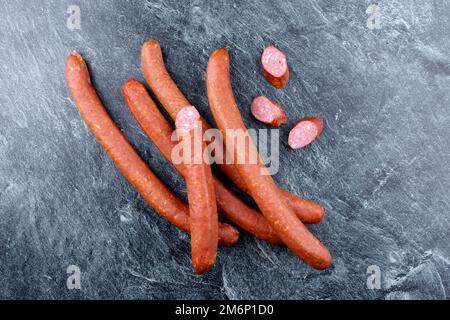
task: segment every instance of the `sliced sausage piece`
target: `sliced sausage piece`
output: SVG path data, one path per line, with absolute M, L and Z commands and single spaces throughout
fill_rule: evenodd
M 65 72 L 67 83 L 80 114 L 94 135 L 128 181 L 158 213 L 170 222 L 186 232 L 190 232 L 190 222 L 188 206 L 172 193 L 155 175 L 136 152 L 110 117 L 104 107 L 91 83 L 88 69 L 82 57 L 77 52 L 72 52 L 67 59 Z M 220 224 L 220 242 L 224 245 L 231 245 L 237 242 L 239 234 L 235 228 L 226 224 Z
M 314 237 L 296 216 L 291 208 L 281 199 L 279 190 L 260 159 L 256 164 L 251 163 L 237 164 L 236 167 L 239 173 L 249 187 L 251 195 L 266 218 L 286 245 L 301 259 L 313 267 L 319 269 L 328 268 L 331 264 L 331 256 L 326 247 L 322 245 L 318 239 Z M 249 149 L 244 151 L 236 149 L 236 144 L 226 140 L 231 136 L 225 134 L 226 130 L 239 130 L 248 133 L 238 109 L 231 86 L 229 57 L 226 49 L 222 48 L 213 52 L 208 62 L 206 76 L 207 94 L 211 110 L 216 123 L 225 138 L 225 146 L 235 145 L 232 151 L 236 156 L 238 152 L 257 153 L 256 147 L 250 140 Z
M 187 188 L 191 226 L 191 249 L 192 263 L 195 270 L 198 274 L 202 274 L 212 268 L 216 260 L 218 244 L 218 218 L 214 183 L 210 165 L 203 160 L 203 152 L 206 148 L 203 138 L 200 115 L 195 107 L 191 106 L 187 106 L 180 110 L 177 115 L 175 123 L 178 135 L 190 148 L 189 156 L 184 154 L 184 164 L 186 168 L 185 180 Z
M 316 139 L 323 131 L 323 122 L 320 118 L 316 117 L 308 117 L 300 120 L 290 132 L 288 139 L 288 143 L 291 148 L 296 149 L 301 148 L 306 146 Z
M 171 140 L 173 128 L 161 113 L 147 91 L 143 84 L 134 79 L 129 79 L 123 86 L 122 91 L 126 104 L 137 121 L 150 140 L 155 144 L 165 158 L 174 165 L 175 169 L 184 177 L 187 169 L 183 164 L 174 164 L 171 157 L 171 153 L 177 143 Z M 282 242 L 273 229 L 261 213 L 247 205 L 225 186 L 216 176 L 214 180 L 215 186 L 217 204 L 221 212 L 232 222 L 241 228 L 258 238 L 274 244 L 281 244 Z
M 264 49 L 261 59 L 264 74 L 269 83 L 279 89 L 285 86 L 289 79 L 289 71 L 287 61 L 285 54 L 274 46 L 269 46 Z
M 190 105 L 189 102 L 177 86 L 169 74 L 164 64 L 160 43 L 154 40 L 149 40 L 143 45 L 141 54 L 142 62 L 142 67 L 146 81 L 164 108 L 175 121 L 178 112 L 185 106 Z M 316 223 L 321 221 L 324 215 L 324 209 L 319 205 L 309 200 L 303 199 L 280 188 L 280 192 L 282 196 L 289 195 L 284 200 L 292 207 L 299 219 L 306 223 Z M 249 189 L 239 174 L 234 165 L 226 164 L 218 164 L 219 167 L 231 181 L 235 183 L 240 189 L 249 194 Z M 210 125 L 202 118 L 204 130 L 209 129 Z
M 251 108 L 251 112 L 254 117 L 258 120 L 266 124 L 273 126 L 279 126 L 286 123 L 287 119 L 286 115 L 283 109 L 273 100 L 263 96 L 258 96 L 252 101 Z

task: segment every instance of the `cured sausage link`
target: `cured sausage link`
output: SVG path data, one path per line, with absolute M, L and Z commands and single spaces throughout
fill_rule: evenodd
M 293 211 L 279 196 L 279 190 L 270 175 L 261 173 L 267 170 L 260 160 L 255 164 L 237 164 L 236 168 L 248 187 L 253 198 L 266 218 L 286 245 L 301 259 L 313 267 L 319 269 L 325 269 L 331 265 L 331 256 L 329 252 L 308 230 L 296 216 Z M 213 52 L 208 62 L 206 75 L 207 95 L 214 119 L 226 140 L 229 136 L 225 134 L 226 130 L 241 130 L 248 133 L 238 109 L 231 86 L 229 57 L 226 49 L 222 48 Z M 257 154 L 256 146 L 250 140 L 248 152 Z M 230 151 L 237 155 L 238 151 L 236 147 Z M 225 144 L 230 146 L 230 141 L 225 140 Z
M 176 142 L 171 140 L 173 128 L 160 112 L 152 99 L 143 84 L 134 79 L 130 79 L 122 86 L 122 93 L 127 106 L 134 117 L 148 137 L 153 142 L 163 155 L 175 168 L 182 176 L 186 176 L 187 172 L 186 166 L 182 164 L 174 164 L 171 157 L 171 153 L 176 146 Z M 216 177 L 214 180 L 217 204 L 220 210 L 225 216 L 239 227 L 252 234 L 256 237 L 274 244 L 280 244 L 282 242 L 265 218 L 256 210 L 247 205 L 235 195 Z
M 94 135 L 128 181 L 158 213 L 170 222 L 186 232 L 190 232 L 189 208 L 165 186 L 154 174 L 139 156 L 107 113 L 94 88 L 91 83 L 88 69 L 82 57 L 77 52 L 72 52 L 67 59 L 65 71 L 68 86 L 81 116 L 91 130 Z M 237 242 L 239 235 L 238 231 L 230 225 L 220 224 L 220 242 L 224 245 L 231 245 Z
M 203 150 L 207 149 L 202 139 L 200 116 L 195 107 L 188 106 L 180 110 L 177 116 L 176 123 L 177 132 L 178 136 L 189 150 L 190 155 L 184 155 L 184 161 L 186 168 L 185 182 L 186 182 L 189 204 L 189 208 L 191 223 L 191 248 L 192 264 L 195 270 L 198 274 L 202 274 L 212 268 L 216 260 L 218 243 L 218 220 L 216 199 L 213 180 L 210 165 L 203 160 Z
M 178 112 L 184 107 L 191 104 L 177 86 L 169 74 L 164 64 L 160 44 L 154 40 L 150 40 L 143 45 L 142 52 L 142 66 L 145 78 L 152 91 L 165 109 L 174 121 Z M 280 188 L 282 196 L 289 206 L 291 206 L 298 218 L 306 223 L 318 223 L 324 218 L 324 209 L 319 205 L 309 200 L 303 199 Z M 250 195 L 249 189 L 240 176 L 234 165 L 224 164 L 218 164 L 219 167 L 231 181 L 235 183 L 240 189 Z M 202 117 L 202 126 L 205 131 L 211 127 Z

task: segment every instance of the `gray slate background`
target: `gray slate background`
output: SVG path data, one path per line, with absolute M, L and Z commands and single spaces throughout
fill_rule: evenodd
M 186 298 L 377 299 L 448 298 L 450 294 L 450 147 L 450 15 L 450 1 L 380 0 L 381 29 L 371 30 L 366 27 L 368 1 L 309 0 L 305 1 L 236 1 L 234 5 L 213 1 L 22 1 L 2 1 L 0 32 L 0 298 Z M 66 54 L 77 48 L 88 61 L 95 86 L 111 115 L 149 165 L 177 194 L 186 199 L 184 182 L 145 137 L 121 100 L 120 87 L 129 76 L 144 79 L 140 70 L 140 48 L 144 41 L 153 38 L 161 42 L 169 71 L 188 98 L 211 121 L 205 93 L 205 67 L 210 53 L 217 47 L 228 46 L 232 61 L 232 79 L 238 103 L 248 127 L 265 128 L 248 115 L 251 98 L 262 93 L 279 101 L 288 114 L 289 123 L 281 129 L 281 170 L 274 178 L 286 189 L 324 204 L 327 214 L 325 221 L 310 228 L 330 249 L 334 257 L 333 267 L 323 272 L 312 270 L 284 248 L 270 246 L 243 233 L 238 246 L 221 249 L 216 267 L 204 277 L 195 276 L 190 266 L 189 238 L 157 215 L 126 182 L 83 123 L 69 95 L 63 73 Z M 284 91 L 271 88 L 261 75 L 259 60 L 263 47 L 275 43 L 288 55 L 292 77 Z M 300 117 L 315 115 L 322 117 L 327 125 L 321 138 L 305 150 L 290 150 L 286 143 L 289 130 Z M 66 289 L 67 267 L 73 263 L 82 269 L 81 291 Z M 382 289 L 368 290 L 366 272 L 369 265 L 378 265 L 382 273 Z M 69 30 L 66 24 L 68 6 L 75 4 L 81 8 L 81 30 Z

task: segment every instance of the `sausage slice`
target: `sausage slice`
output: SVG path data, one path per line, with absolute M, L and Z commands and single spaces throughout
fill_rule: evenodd
M 270 83 L 275 87 L 279 89 L 284 87 L 287 83 L 289 79 L 289 71 L 286 57 L 284 53 L 278 49 L 273 46 L 268 46 L 270 47 L 265 48 L 262 55 L 261 60 L 262 65 L 264 74 L 269 83 Z
M 288 143 L 291 148 L 296 149 L 304 147 L 309 144 L 313 141 L 322 133 L 323 129 L 323 122 L 320 118 L 316 117 L 308 117 L 300 120 L 296 125 L 290 132 L 288 139 Z
M 279 104 L 278 104 L 273 100 L 263 96 L 257 96 L 253 101 L 251 105 L 251 112 L 254 117 L 258 120 L 266 124 L 273 126 L 279 126 L 286 123 L 287 119 L 284 111 Z

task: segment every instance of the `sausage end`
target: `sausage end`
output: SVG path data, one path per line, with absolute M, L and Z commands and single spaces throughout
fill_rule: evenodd
M 67 60 L 66 61 L 66 73 L 74 69 L 78 69 L 78 70 L 86 67 L 86 64 L 82 56 L 77 51 L 73 50 L 68 56 Z
M 312 264 L 313 267 L 318 270 L 324 270 L 329 268 L 332 264 L 332 257 L 329 251 L 325 249 L 325 251 L 322 257 L 314 264 Z
M 143 49 L 148 48 L 159 48 L 159 49 L 161 48 L 159 42 L 155 40 L 151 39 L 153 40 L 149 40 L 144 43 L 143 48 Z
M 222 246 L 230 246 L 234 245 L 238 242 L 240 235 L 239 231 L 235 228 L 229 224 L 219 223 L 219 244 Z
M 124 84 L 122 87 L 122 94 L 123 96 L 127 96 L 127 93 L 131 92 L 133 90 L 138 90 L 145 89 L 145 88 L 142 83 L 137 80 L 133 78 L 129 78 Z
M 217 59 L 224 59 L 228 61 L 229 60 L 229 56 L 227 48 L 218 48 L 212 53 L 210 57 L 210 61 Z

